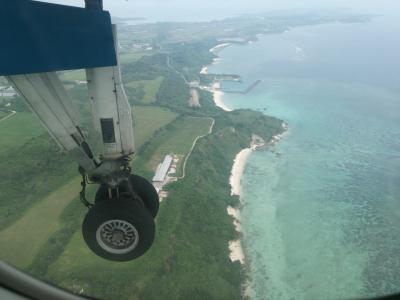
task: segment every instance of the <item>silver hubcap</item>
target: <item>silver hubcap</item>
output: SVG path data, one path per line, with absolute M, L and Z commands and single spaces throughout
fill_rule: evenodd
M 110 253 L 117 254 L 124 254 L 129 252 L 136 248 L 138 244 L 139 240 L 139 236 L 138 232 L 134 226 L 128 222 L 121 220 L 108 220 L 100 225 L 97 230 L 96 235 L 96 239 L 101 248 Z

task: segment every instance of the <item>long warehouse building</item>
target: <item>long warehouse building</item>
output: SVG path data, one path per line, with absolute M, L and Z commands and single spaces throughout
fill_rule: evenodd
M 166 155 L 163 162 L 162 163 L 158 165 L 155 175 L 153 178 L 153 182 L 163 182 L 165 179 L 167 175 L 169 169 L 172 163 L 173 159 L 172 155 Z

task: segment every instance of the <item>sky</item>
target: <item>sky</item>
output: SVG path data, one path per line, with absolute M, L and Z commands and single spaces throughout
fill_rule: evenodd
M 150 21 L 203 21 L 228 17 L 248 13 L 264 12 L 271 11 L 291 9 L 317 9 L 346 8 L 356 13 L 372 12 L 381 13 L 398 13 L 400 17 L 400 1 L 396 0 L 103 0 L 105 9 L 109 10 L 113 16 L 124 17 L 143 17 Z M 70 5 L 83 6 L 84 0 L 39 0 L 42 1 Z

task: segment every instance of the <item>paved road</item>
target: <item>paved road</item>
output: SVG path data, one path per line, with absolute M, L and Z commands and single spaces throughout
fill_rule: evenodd
M 0 119 L 0 122 L 4 121 L 12 117 L 16 114 L 16 111 L 12 111 L 10 114 Z

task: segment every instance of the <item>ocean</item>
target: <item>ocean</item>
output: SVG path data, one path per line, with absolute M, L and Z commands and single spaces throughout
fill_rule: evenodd
M 367 23 L 337 23 L 293 28 L 285 33 L 261 36 L 257 42 L 243 46 L 234 45 L 220 52 L 220 63 L 209 68 L 209 73 L 233 73 L 243 75 L 243 84 L 223 83 L 225 89 L 244 89 L 255 80 L 262 80 L 249 94 L 224 94 L 223 101 L 230 109 L 251 108 L 282 119 L 289 124 L 289 130 L 281 141 L 270 149 L 253 153 L 248 161 L 242 180 L 242 200 L 244 204 L 241 216 L 244 249 L 250 278 L 250 294 L 252 299 L 345 299 L 381 295 L 400 291 L 400 37 L 400 23 L 395 18 L 380 16 Z

